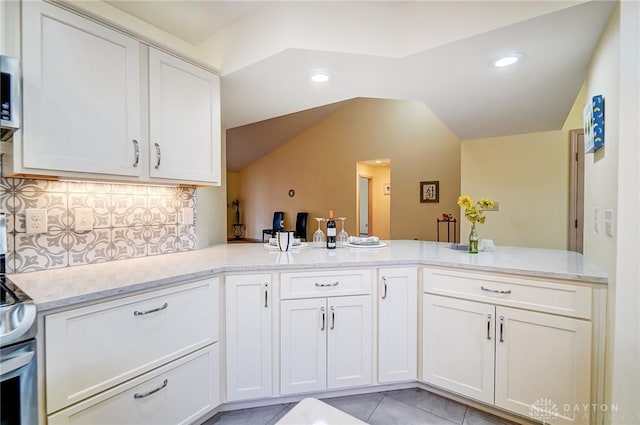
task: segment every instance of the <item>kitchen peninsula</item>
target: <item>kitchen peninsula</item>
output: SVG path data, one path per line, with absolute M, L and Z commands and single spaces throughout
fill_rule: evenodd
M 342 248 L 330 250 L 308 246 L 284 253 L 258 244 L 221 245 L 195 251 L 14 275 L 9 278 L 36 301 L 42 322 L 43 357 L 46 406 L 41 406 L 51 425 L 83 416 L 86 424 L 106 416 L 115 423 L 149 423 L 170 414 L 172 423 L 198 423 L 220 410 L 297 400 L 310 395 L 345 394 L 411 386 L 419 386 L 513 419 L 548 419 L 547 414 L 556 414 L 556 423 L 588 423 L 597 412 L 577 412 L 573 407 L 602 401 L 604 311 L 607 276 L 582 255 L 569 251 L 497 246 L 495 251 L 476 254 L 453 250 L 445 243 L 397 240 L 382 248 Z M 572 406 L 568 411 L 546 412 L 539 399 L 550 399 L 559 406 Z M 152 404 L 157 396 L 158 410 L 146 411 L 134 408 L 142 397 Z M 120 417 L 122 411 L 135 412 L 135 417 Z

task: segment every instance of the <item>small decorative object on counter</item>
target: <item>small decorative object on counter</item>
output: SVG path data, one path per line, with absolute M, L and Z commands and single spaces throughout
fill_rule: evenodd
M 329 216 L 327 220 L 327 226 L 326 224 L 327 232 L 327 249 L 336 249 L 336 234 L 337 236 L 336 227 L 336 223 L 334 219 L 333 210 L 329 210 Z
M 476 254 L 478 253 L 478 234 L 476 228 L 476 223 L 484 224 L 485 220 L 484 211 L 489 210 L 494 208 L 494 202 L 488 198 L 481 199 L 476 203 L 474 203 L 471 197 L 467 195 L 463 195 L 458 198 L 457 204 L 464 209 L 466 218 L 471 222 L 472 226 L 469 238 L 469 253 Z

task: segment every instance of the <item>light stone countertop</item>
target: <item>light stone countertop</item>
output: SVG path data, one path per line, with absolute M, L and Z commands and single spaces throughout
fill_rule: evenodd
M 334 250 L 308 246 L 285 253 L 266 248 L 261 244 L 225 244 L 194 251 L 154 256 L 89 265 L 10 275 L 9 279 L 32 298 L 41 312 L 151 289 L 158 289 L 163 286 L 210 276 L 225 272 L 251 272 L 350 267 L 418 266 L 422 265 L 566 280 L 606 285 L 608 278 L 606 274 L 582 255 L 571 251 L 497 246 L 493 252 L 468 253 L 451 249 L 449 243 L 402 240 L 385 241 L 389 245 L 381 248 L 354 248 L 340 247 Z

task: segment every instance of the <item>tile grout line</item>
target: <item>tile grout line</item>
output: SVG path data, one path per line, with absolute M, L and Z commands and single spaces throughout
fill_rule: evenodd
M 382 393 L 377 393 L 383 396 L 377 404 L 376 407 L 372 410 L 371 414 L 367 417 L 365 422 L 367 422 L 368 423 L 370 419 L 378 408 L 384 399 L 385 399 L 386 395 Z
M 263 425 L 266 425 L 271 421 L 277 416 L 285 410 L 287 406 L 287 404 L 282 404 L 282 408 L 266 421 L 265 421 Z
M 450 419 L 433 412 L 429 410 L 424 409 L 416 405 L 416 406 L 407 403 L 402 400 L 397 399 L 393 397 L 391 397 L 391 398 L 404 404 L 407 406 L 415 408 L 424 412 L 443 419 L 453 424 L 460 425 L 462 425 Z M 437 395 L 426 390 L 422 390 L 432 395 L 437 396 Z M 466 412 L 467 406 L 460 404 L 465 407 L 465 415 L 466 417 Z M 463 421 L 464 423 L 464 419 L 463 417 Z

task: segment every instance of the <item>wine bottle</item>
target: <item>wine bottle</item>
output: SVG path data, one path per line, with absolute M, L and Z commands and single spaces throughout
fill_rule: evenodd
M 329 217 L 327 220 L 327 249 L 336 249 L 336 223 L 334 219 L 333 210 L 329 210 Z

